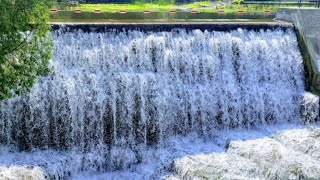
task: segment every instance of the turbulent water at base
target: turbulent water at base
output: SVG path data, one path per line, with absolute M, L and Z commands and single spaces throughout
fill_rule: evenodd
M 300 110 L 304 87 L 302 62 L 294 31 L 272 30 L 255 32 L 239 29 L 231 32 L 216 32 L 195 30 L 187 32 L 183 30 L 175 30 L 171 32 L 148 32 L 132 31 L 122 32 L 110 31 L 102 33 L 93 33 L 56 31 L 52 33 L 55 44 L 54 56 L 51 62 L 54 69 L 52 74 L 39 80 L 29 94 L 8 100 L 0 103 L 0 144 L 17 146 L 19 150 L 31 150 L 40 149 L 44 151 L 73 152 L 78 155 L 87 154 L 79 159 L 79 171 L 91 171 L 104 172 L 128 168 L 141 162 L 146 151 L 150 147 L 161 149 L 166 146 L 170 137 L 194 135 L 204 139 L 215 137 L 218 130 L 236 128 L 252 128 L 262 125 L 291 122 L 298 123 L 302 121 Z

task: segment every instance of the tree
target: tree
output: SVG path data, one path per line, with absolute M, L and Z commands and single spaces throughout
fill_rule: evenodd
M 50 69 L 48 65 L 52 52 L 52 42 L 48 36 L 51 27 L 48 23 L 49 19 L 49 10 L 53 4 L 53 1 L 49 0 L 0 0 L 0 100 L 12 97 L 23 93 L 29 91 L 33 84 L 35 83 L 39 76 L 43 76 L 50 72 Z

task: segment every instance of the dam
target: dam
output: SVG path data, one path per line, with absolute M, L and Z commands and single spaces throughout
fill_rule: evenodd
M 223 169 L 234 162 L 234 166 L 247 164 L 242 172 L 236 172 L 237 177 L 248 178 L 300 177 L 300 171 L 304 178 L 320 178 L 320 168 L 317 164 L 319 156 L 302 155 L 291 150 L 282 157 L 302 164 L 302 168 L 288 175 L 286 166 L 276 172 L 270 171 L 269 175 L 263 175 L 264 169 L 271 169 L 270 166 L 264 166 L 263 155 L 259 164 L 255 158 L 259 159 L 259 150 L 263 149 L 262 143 L 272 147 L 294 146 L 294 139 L 285 132 L 270 136 L 277 131 L 292 129 L 295 134 L 303 135 L 315 141 L 316 147 L 310 148 L 315 151 L 320 140 L 311 134 L 319 134 L 319 129 L 306 129 L 307 125 L 315 124 L 319 117 L 319 97 L 306 91 L 305 85 L 303 59 L 300 52 L 294 28 L 286 25 L 246 26 L 221 26 L 197 25 L 197 27 L 164 25 L 159 29 L 150 26 L 146 27 L 121 29 L 116 26 L 93 25 L 63 26 L 55 25 L 50 35 L 54 42 L 54 53 L 50 63 L 54 71 L 46 77 L 40 78 L 30 93 L 0 102 L 0 172 L 27 174 L 35 179 L 159 179 L 181 179 L 210 174 L 206 170 L 195 171 L 195 167 L 209 158 L 215 165 L 221 158 L 225 160 L 219 168 Z M 257 139 L 262 138 L 260 145 L 250 141 L 238 142 L 233 140 Z M 211 177 L 236 177 L 235 174 L 216 175 Z M 272 165 L 280 167 L 286 163 L 274 161 Z M 292 158 L 308 156 L 305 162 Z M 193 167 L 183 167 L 190 163 Z

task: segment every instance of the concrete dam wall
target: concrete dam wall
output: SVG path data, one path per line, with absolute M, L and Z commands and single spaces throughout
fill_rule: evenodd
M 300 47 L 305 60 L 307 84 L 310 87 L 306 87 L 311 91 L 319 95 L 320 93 L 320 9 L 298 9 L 280 8 L 276 14 L 276 19 L 279 20 L 286 21 L 294 23 L 296 30 Z

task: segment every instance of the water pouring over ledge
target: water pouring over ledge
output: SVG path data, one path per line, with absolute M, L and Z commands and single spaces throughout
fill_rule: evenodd
M 198 30 L 188 31 L 180 29 L 169 32 L 114 31 L 85 33 L 80 31 L 71 32 L 57 31 L 52 32 L 55 48 L 52 65 L 56 71 L 47 77 L 41 78 L 29 94 L 0 103 L 0 143 L 8 146 L 13 145 L 22 150 L 66 151 L 73 154 L 69 169 L 62 173 L 58 172 L 48 173 L 49 178 L 66 177 L 76 171 L 92 171 L 103 172 L 129 168 L 142 162 L 146 151 L 150 147 L 160 149 L 166 147 L 172 137 L 190 136 L 208 140 L 212 139 L 222 130 L 238 128 L 250 129 L 270 124 L 301 123 L 314 121 L 317 116 L 316 111 L 302 111 L 311 107 L 305 106 L 303 72 L 303 65 L 294 32 L 290 29 L 286 30 L 247 31 L 240 29 L 228 32 L 202 31 Z

